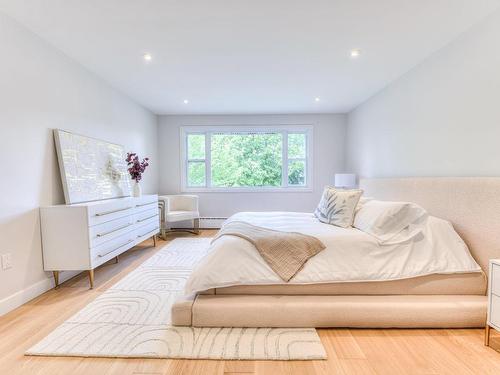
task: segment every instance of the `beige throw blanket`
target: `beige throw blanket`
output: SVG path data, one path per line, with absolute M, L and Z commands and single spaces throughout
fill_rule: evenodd
M 228 235 L 237 236 L 251 242 L 257 249 L 260 254 L 277 275 L 287 282 L 301 270 L 306 262 L 325 248 L 324 244 L 315 237 L 293 232 L 284 232 L 260 227 L 241 221 L 233 221 L 224 225 L 212 241 L 213 242 L 222 236 Z

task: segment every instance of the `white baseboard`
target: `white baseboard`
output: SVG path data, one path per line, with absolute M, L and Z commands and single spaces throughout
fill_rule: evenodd
M 0 300 L 0 316 L 4 315 L 11 311 L 35 298 L 49 290 L 54 288 L 54 282 L 53 277 L 50 277 L 31 285 L 26 288 Z M 60 282 L 61 283 L 73 277 L 82 271 L 68 271 L 66 272 L 60 272 Z

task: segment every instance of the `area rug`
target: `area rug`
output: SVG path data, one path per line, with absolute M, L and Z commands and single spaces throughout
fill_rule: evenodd
M 283 360 L 303 360 L 326 359 L 326 354 L 315 328 L 203 328 L 170 326 L 170 311 L 172 305 L 178 297 L 182 296 L 185 283 L 196 263 L 208 253 L 210 238 L 199 239 L 176 239 L 164 247 L 132 272 L 58 327 L 45 338 L 27 351 L 25 355 L 54 356 L 148 358 Z

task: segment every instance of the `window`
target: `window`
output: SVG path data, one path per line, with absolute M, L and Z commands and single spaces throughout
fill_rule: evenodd
M 274 190 L 298 190 L 311 189 L 311 183 L 309 155 L 311 151 L 312 139 L 312 129 L 308 126 L 282 126 L 273 128 L 255 127 L 250 128 L 242 127 L 222 127 L 218 128 L 188 127 L 181 128 L 181 146 L 182 174 L 182 187 L 184 191 L 226 191 L 259 190 L 265 191 Z

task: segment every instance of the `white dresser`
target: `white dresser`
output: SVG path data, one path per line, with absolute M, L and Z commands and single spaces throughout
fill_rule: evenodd
M 491 259 L 489 265 L 489 276 L 488 299 L 488 304 L 487 319 L 485 337 L 485 345 L 489 345 L 490 326 L 491 327 L 500 332 L 500 259 Z
M 159 231 L 159 222 L 158 199 L 157 195 L 145 195 L 141 197 L 130 197 L 70 205 L 57 205 L 40 208 L 44 270 L 53 272 L 56 285 L 58 285 L 59 271 L 76 270 L 89 270 L 90 287 L 93 288 L 94 274 L 93 270 L 100 265 L 117 256 L 143 241 L 152 237 L 156 241 L 155 236 Z

